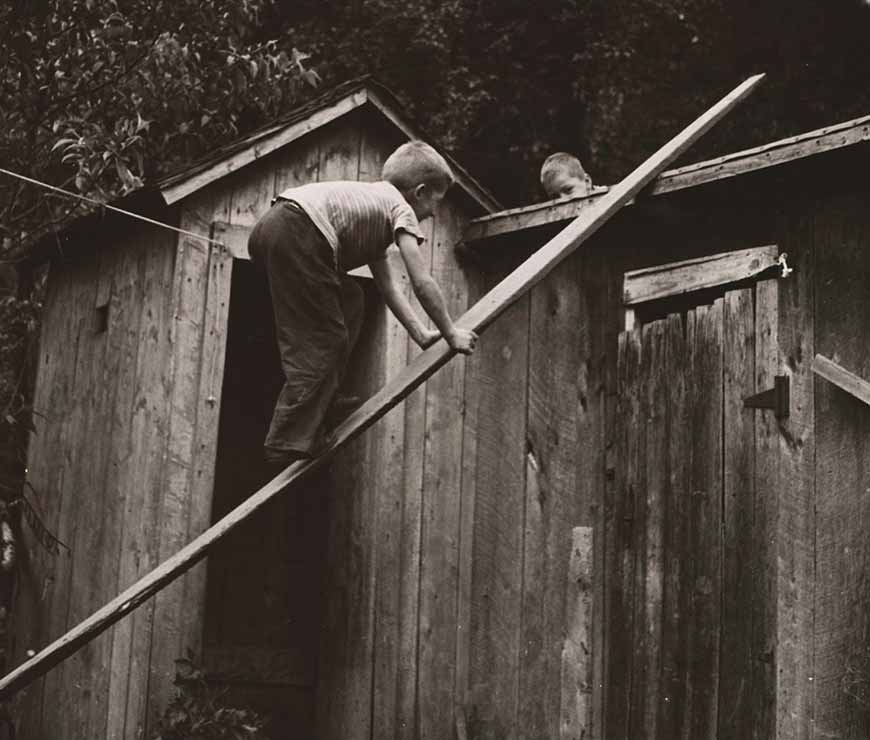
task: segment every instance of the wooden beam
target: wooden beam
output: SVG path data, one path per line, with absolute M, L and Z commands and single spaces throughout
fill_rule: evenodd
M 870 140 L 870 115 L 770 143 L 754 148 L 731 153 L 717 158 L 696 163 L 664 172 L 642 193 L 641 197 L 655 196 L 762 169 Z M 466 243 L 484 240 L 491 237 L 560 222 L 576 216 L 581 210 L 602 197 L 608 188 L 600 188 L 589 195 L 565 201 L 551 201 L 503 211 L 472 220 L 463 235 Z
M 816 354 L 812 364 L 812 371 L 866 404 L 870 405 L 870 383 L 839 365 L 821 354 Z
M 322 466 L 338 448 L 360 435 L 453 357 L 454 352 L 442 338 L 422 353 L 390 382 L 346 419 L 335 431 L 332 442 L 321 457 L 294 463 L 182 549 L 103 607 L 21 665 L 0 679 L 0 699 L 7 697 L 45 673 L 135 609 L 206 556 L 210 548 L 289 485 Z M 586 211 L 492 289 L 456 323 L 462 328 L 481 331 L 596 231 L 673 160 L 679 156 L 751 93 L 765 76 L 757 75 L 746 80 L 660 149 L 616 186 L 592 208 Z
M 595 187 L 588 194 L 572 198 L 566 198 L 502 211 L 478 218 L 470 222 L 463 236 L 466 242 L 475 241 L 551 223 L 570 220 L 577 217 L 587 208 L 608 191 L 609 187 Z
M 753 277 L 776 265 L 779 252 L 777 245 L 773 245 L 719 254 L 658 266 L 636 270 L 625 273 L 623 287 L 623 305 L 631 306 L 650 301 L 735 282 Z

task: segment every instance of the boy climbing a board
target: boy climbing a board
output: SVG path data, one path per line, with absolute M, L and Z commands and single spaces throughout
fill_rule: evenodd
M 264 445 L 265 460 L 274 466 L 316 456 L 326 443 L 326 422 L 348 403 L 336 395 L 363 321 L 364 300 L 361 288 L 345 273 L 367 263 L 386 304 L 418 345 L 425 348 L 442 336 L 454 351 L 468 355 L 475 349 L 477 334 L 454 325 L 440 288 L 428 271 L 418 248 L 424 240 L 419 223 L 432 215 L 455 179 L 446 161 L 435 149 L 419 140 L 400 145 L 384 162 L 381 182 L 342 181 L 311 183 L 283 191 L 254 227 L 248 243 L 252 260 L 266 270 L 272 300 L 279 353 L 285 378 Z M 397 245 L 415 295 L 437 329 L 429 329 L 412 307 L 385 253 L 391 242 Z

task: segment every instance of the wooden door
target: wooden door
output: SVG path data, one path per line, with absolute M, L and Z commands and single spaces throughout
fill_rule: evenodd
M 745 407 L 744 399 L 773 387 L 776 368 L 777 324 L 777 280 L 766 280 L 739 290 L 727 291 L 709 305 L 698 306 L 642 325 L 619 336 L 617 405 L 606 496 L 606 647 L 605 738 L 745 738 L 770 736 L 770 714 L 774 701 L 773 643 L 775 632 L 775 555 L 772 550 L 776 490 L 773 484 L 777 428 L 775 412 Z

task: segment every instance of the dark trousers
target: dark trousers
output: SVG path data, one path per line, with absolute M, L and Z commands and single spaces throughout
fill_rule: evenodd
M 351 351 L 359 335 L 364 313 L 364 297 L 361 287 L 337 269 L 333 250 L 322 234 L 299 206 L 287 201 L 278 201 L 256 224 L 249 238 L 249 250 L 252 260 L 266 270 L 273 305 L 277 341 L 285 382 L 279 395 L 265 443 L 266 456 L 288 452 L 307 453 L 318 443 L 324 417 L 343 377 Z

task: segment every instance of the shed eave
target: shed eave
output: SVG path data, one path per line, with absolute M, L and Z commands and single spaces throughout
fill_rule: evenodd
M 717 158 L 706 160 L 663 172 L 638 198 L 655 196 L 749 173 L 850 146 L 870 140 L 870 116 L 864 116 L 827 127 L 803 133 L 753 148 L 730 153 Z M 489 238 L 565 221 L 575 217 L 579 211 L 597 201 L 609 188 L 602 187 L 585 196 L 546 202 L 489 214 L 469 222 L 463 239 L 466 243 L 481 242 Z
M 174 178 L 159 189 L 167 205 L 172 205 L 209 184 L 339 118 L 368 103 L 393 125 L 410 138 L 426 139 L 416 127 L 406 119 L 381 95 L 369 86 L 365 86 L 314 112 L 310 116 L 288 125 L 281 125 L 265 131 L 248 146 L 203 170 L 186 177 Z M 454 172 L 458 184 L 485 212 L 490 213 L 501 209 L 499 202 L 458 163 L 451 156 L 444 154 Z

